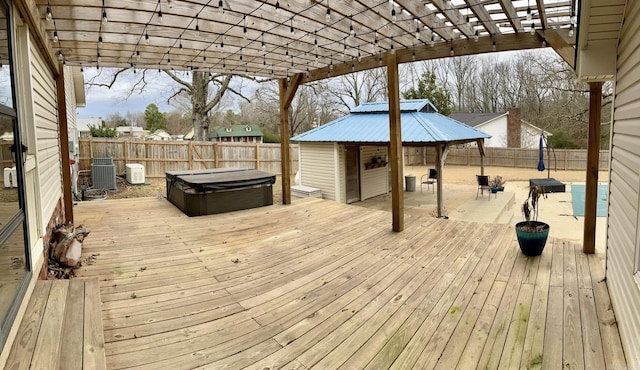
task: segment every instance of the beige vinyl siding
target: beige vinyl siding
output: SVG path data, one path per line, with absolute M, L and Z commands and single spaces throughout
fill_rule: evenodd
M 77 109 L 76 102 L 76 97 L 75 92 L 73 75 L 73 71 L 72 67 L 64 67 L 65 96 L 66 109 L 67 121 L 67 126 L 69 131 L 77 129 L 76 114 Z
M 33 96 L 33 110 L 37 151 L 37 165 L 41 196 L 41 206 L 42 222 L 46 223 L 52 215 L 61 196 L 61 165 L 59 149 L 59 135 L 57 121 L 57 102 L 55 81 L 53 75 L 48 69 L 37 47 L 32 42 L 30 46 L 31 58 L 31 85 Z M 42 230 L 46 229 L 46 224 L 42 224 Z
M 336 164 L 336 152 L 334 143 L 300 143 L 300 167 L 301 181 L 302 185 L 314 187 L 322 190 L 322 195 L 324 199 L 336 200 Z
M 640 179 L 640 78 L 640 39 L 637 30 L 640 25 L 640 17 L 629 17 L 630 13 L 639 14 L 640 2 L 629 2 L 618 50 L 618 60 L 614 106 L 614 119 L 612 130 L 609 211 L 607 239 L 607 280 L 627 360 L 631 368 L 640 368 L 640 316 L 637 312 L 640 308 L 640 286 L 634 275 L 639 268 L 640 250 L 640 236 L 638 231 L 640 227 L 639 201 Z
M 342 203 L 346 203 L 346 177 L 345 154 L 345 145 L 335 143 L 336 152 L 337 165 L 336 180 L 335 178 L 337 191 L 336 196 L 336 201 Z
M 386 166 L 367 170 L 366 168 L 366 164 L 371 163 L 373 157 L 381 157 L 384 162 L 387 157 L 387 151 L 386 147 L 365 146 L 360 146 L 360 178 L 361 200 L 365 200 L 379 195 L 388 193 L 389 189 L 388 170 Z

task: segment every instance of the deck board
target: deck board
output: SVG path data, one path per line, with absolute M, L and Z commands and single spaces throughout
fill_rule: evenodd
M 574 368 L 626 368 L 604 277 L 601 255 L 582 255 L 580 245 L 551 238 L 541 258 L 521 255 L 511 226 L 478 224 L 413 215 L 406 216 L 405 232 L 392 233 L 389 213 L 312 198 L 301 199 L 288 206 L 277 205 L 219 215 L 187 218 L 167 201 L 151 198 L 80 203 L 74 217 L 93 231 L 83 244 L 83 257 L 94 254 L 97 263 L 83 267 L 78 275 L 99 278 L 107 367 L 111 369 L 130 368 L 252 368 L 343 369 L 366 368 L 559 368 L 568 363 Z

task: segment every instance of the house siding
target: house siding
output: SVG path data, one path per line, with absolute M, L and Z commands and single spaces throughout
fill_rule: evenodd
M 335 169 L 337 165 L 336 152 L 336 147 L 334 143 L 300 143 L 300 167 L 301 183 L 304 185 L 314 187 L 322 190 L 322 198 L 336 201 L 336 173 Z
M 640 51 L 637 47 L 636 31 L 640 25 L 640 17 L 629 17 L 628 14 L 637 14 L 640 10 L 640 2 L 629 2 L 619 42 L 613 121 L 612 127 L 609 208 L 607 240 L 607 281 L 622 341 L 630 368 L 640 368 L 640 317 L 637 313 L 640 306 L 640 287 L 637 275 L 640 262 L 640 204 L 639 190 L 640 186 L 640 130 Z
M 41 230 L 46 230 L 50 215 L 52 215 L 62 194 L 61 160 L 59 140 L 56 87 L 54 77 L 48 68 L 35 44 L 31 42 L 30 46 L 31 62 L 31 86 L 33 94 L 33 117 L 34 121 L 37 151 L 36 156 L 40 191 L 41 195 L 40 206 L 40 212 L 43 216 L 40 221 L 44 222 L 41 226 Z
M 365 200 L 379 195 L 389 193 L 388 167 L 387 166 L 366 170 L 366 164 L 371 163 L 373 157 L 381 157 L 383 161 L 387 158 L 387 147 L 367 146 L 360 146 L 360 178 L 361 200 Z
M 345 182 L 346 176 L 345 151 L 345 146 L 340 144 L 335 144 L 336 152 L 337 163 L 338 165 L 336 169 L 336 187 L 337 191 L 336 196 L 336 201 L 342 203 L 346 203 L 346 186 Z

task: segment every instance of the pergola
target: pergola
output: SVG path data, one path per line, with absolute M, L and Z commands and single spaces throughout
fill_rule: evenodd
M 100 2 L 85 0 L 21 0 L 16 3 L 25 20 L 36 33 L 36 43 L 43 50 L 51 70 L 60 71 L 60 64 L 89 68 L 114 67 L 118 68 L 196 70 L 219 74 L 227 73 L 275 79 L 279 81 L 282 148 L 282 179 L 283 203 L 291 203 L 288 110 L 300 84 L 383 66 L 387 68 L 390 132 L 390 160 L 392 176 L 393 230 L 400 231 L 404 228 L 401 169 L 402 152 L 399 105 L 398 64 L 415 61 L 499 51 L 530 49 L 550 46 L 570 65 L 574 68 L 578 7 L 577 0 L 374 0 L 269 0 L 261 1 L 239 0 L 104 0 Z M 599 112 L 590 115 L 590 126 L 599 125 L 600 82 L 593 82 L 592 89 L 593 98 L 590 108 Z M 585 230 L 595 230 L 595 209 L 595 197 L 591 205 L 589 199 L 586 209 L 593 208 L 592 216 L 585 217 Z M 594 190 L 598 172 L 587 171 L 587 193 Z M 62 73 L 58 73 L 58 98 L 64 100 Z M 598 146 L 590 146 L 590 162 L 597 163 Z M 595 237 L 585 241 L 585 251 L 593 253 Z M 71 194 L 65 194 L 67 214 L 71 214 Z M 63 163 L 64 179 L 69 182 L 68 163 Z M 60 116 L 62 136 L 66 136 L 66 125 Z M 66 137 L 61 137 L 62 151 L 67 145 Z

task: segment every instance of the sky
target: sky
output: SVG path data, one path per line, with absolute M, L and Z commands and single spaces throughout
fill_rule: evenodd
M 148 105 L 155 103 L 163 113 L 177 109 L 166 102 L 177 84 L 167 76 L 157 71 L 148 71 L 146 75 L 149 82 L 148 86 L 141 92 L 136 92 L 127 99 L 127 94 L 139 78 L 140 72 L 135 75 L 129 71 L 122 73 L 111 88 L 90 85 L 91 80 L 97 83 L 108 83 L 115 70 L 106 68 L 102 68 L 99 73 L 95 68 L 87 68 L 84 72 L 86 99 L 86 107 L 78 109 L 78 118 L 101 118 L 106 119 L 111 113 L 120 113 L 123 117 L 128 111 L 135 112 L 143 112 Z

